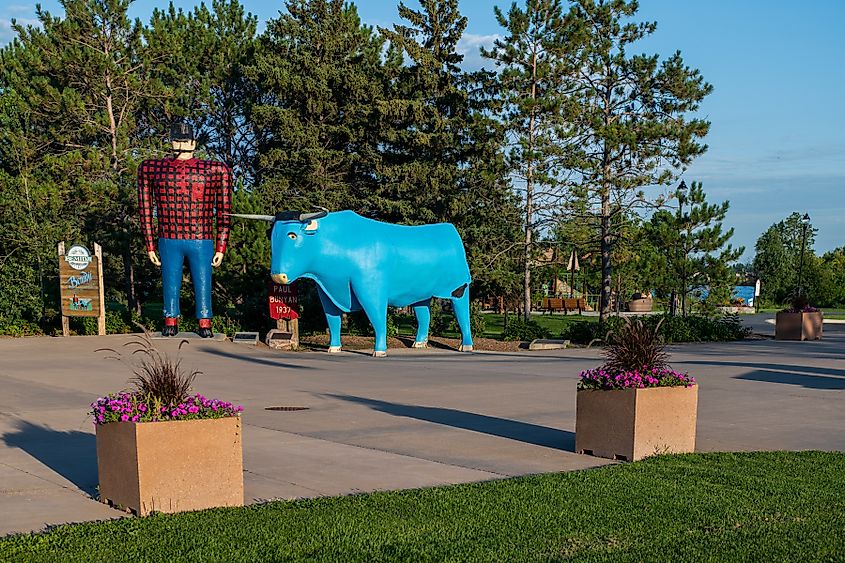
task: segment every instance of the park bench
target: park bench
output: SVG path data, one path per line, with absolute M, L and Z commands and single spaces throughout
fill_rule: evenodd
M 541 310 L 551 313 L 563 310 L 564 306 L 563 299 L 559 298 L 546 297 L 542 299 Z
M 562 311 L 567 314 L 571 311 L 577 310 L 580 315 L 587 307 L 586 298 L 555 298 L 547 297 L 542 299 L 541 310 L 550 313 Z
M 563 300 L 563 305 L 564 313 L 567 314 L 571 311 L 577 310 L 580 315 L 587 306 L 586 299 L 582 298 L 567 298 Z

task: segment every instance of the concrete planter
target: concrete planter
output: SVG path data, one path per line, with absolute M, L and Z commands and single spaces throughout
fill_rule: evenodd
M 814 340 L 822 338 L 823 330 L 823 314 L 821 311 L 815 312 L 782 312 L 777 312 L 776 319 L 776 340 Z
M 241 418 L 237 416 L 215 419 L 136 423 L 120 422 L 98 425 L 96 429 L 96 442 L 101 502 L 132 511 L 141 517 L 154 512 L 170 513 L 226 506 L 243 506 L 244 497 L 241 428 Z
M 653 299 L 649 298 L 641 298 L 639 299 L 633 299 L 628 301 L 627 305 L 630 312 L 651 312 L 653 308 Z
M 695 447 L 698 389 L 697 384 L 690 387 L 672 387 L 636 388 L 620 390 L 577 390 L 576 428 L 576 452 L 619 460 L 634 461 L 659 453 L 680 453 L 693 452 Z

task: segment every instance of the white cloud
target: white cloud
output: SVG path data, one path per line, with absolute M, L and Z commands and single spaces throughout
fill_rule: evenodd
M 26 27 L 31 25 L 36 26 L 40 26 L 39 20 L 35 18 L 20 17 L 16 18 L 12 18 L 0 17 L 0 47 L 4 46 L 10 42 L 18 35 L 12 27 L 11 19 L 15 19 L 17 24 Z
M 0 5 L 0 46 L 3 46 L 10 42 L 16 37 L 16 33 L 12 27 L 12 22 L 13 18 L 19 25 L 26 27 L 30 25 L 38 26 L 40 23 L 35 16 L 36 14 L 36 8 L 35 4 L 15 3 L 17 4 Z
M 463 67 L 466 70 L 477 70 L 483 67 L 492 68 L 493 66 L 492 62 L 482 57 L 480 51 L 480 47 L 491 48 L 495 40 L 503 38 L 498 34 L 478 35 L 480 34 L 465 33 L 459 41 L 456 50 L 464 56 Z
M 35 13 L 35 5 L 17 4 L 13 4 L 5 7 L 4 10 L 7 14 L 14 16 L 16 15 L 31 14 Z

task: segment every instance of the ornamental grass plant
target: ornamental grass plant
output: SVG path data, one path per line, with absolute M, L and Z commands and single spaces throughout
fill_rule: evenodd
M 133 375 L 130 382 L 135 388 L 107 395 L 99 398 L 90 405 L 95 425 L 116 422 L 152 422 L 176 420 L 209 419 L 238 415 L 244 408 L 221 400 L 207 398 L 198 393 L 192 394 L 192 386 L 200 371 L 183 368 L 181 350 L 189 341 L 184 339 L 178 343 L 177 356 L 173 357 L 155 348 L 150 332 L 145 329 L 143 334 L 136 335 L 123 346 L 132 350 L 126 354 L 110 347 L 96 350 L 111 353 L 108 357 L 128 364 Z
M 578 389 L 598 389 L 609 390 L 616 389 L 681 386 L 688 387 L 695 384 L 695 379 L 686 374 L 672 369 L 668 364 L 669 354 L 659 333 L 662 321 L 653 328 L 645 324 L 640 320 L 632 320 L 625 318 L 622 327 L 608 333 L 606 340 L 607 344 L 603 351 L 605 362 L 602 366 L 581 372 Z

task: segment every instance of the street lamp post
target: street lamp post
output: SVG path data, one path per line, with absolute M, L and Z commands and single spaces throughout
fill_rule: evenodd
M 685 198 L 685 194 L 687 187 L 683 179 L 677 189 L 679 203 L 678 214 L 677 213 L 678 223 L 683 217 L 683 205 Z M 676 314 L 676 303 L 677 297 L 676 290 L 673 286 L 671 293 L 670 315 L 674 317 Z M 674 248 L 673 256 L 675 261 L 674 268 L 677 272 L 678 261 L 679 262 L 677 243 L 677 241 Z M 672 285 L 677 286 L 677 280 L 675 280 L 676 283 Z
M 810 217 L 806 212 L 802 219 L 802 232 L 801 247 L 799 265 L 797 295 L 802 297 L 802 283 L 804 260 L 807 233 L 810 225 Z

